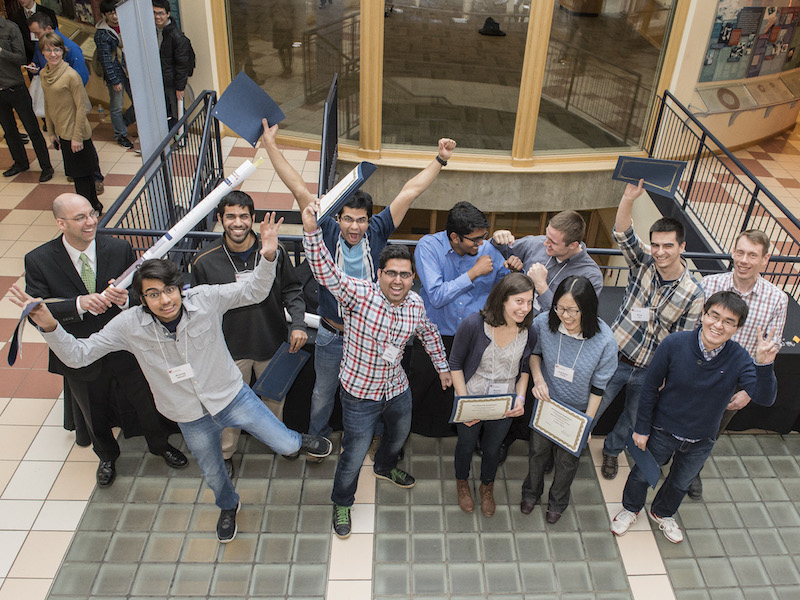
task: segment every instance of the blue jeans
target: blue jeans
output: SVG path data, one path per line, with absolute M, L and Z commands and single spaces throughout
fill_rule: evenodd
M 626 385 L 625 401 L 624 408 L 612 431 L 606 437 L 603 448 L 603 453 L 613 456 L 618 456 L 624 449 L 636 422 L 640 393 L 646 370 L 620 361 L 614 374 L 606 386 L 595 420 L 595 423 L 618 394 L 622 387 Z
M 301 444 L 300 434 L 285 427 L 264 404 L 246 383 L 226 408 L 214 415 L 206 414 L 199 419 L 190 422 L 178 423 L 188 447 L 197 460 L 203 474 L 209 486 L 214 492 L 216 505 L 222 510 L 234 508 L 238 505 L 239 499 L 225 468 L 221 447 L 221 436 L 224 428 L 233 427 L 246 430 L 259 440 L 268 445 L 278 454 L 287 455 L 297 452 Z
M 316 378 L 311 400 L 309 432 L 312 435 L 318 435 L 329 436 L 332 430 L 329 423 L 335 405 L 335 393 L 339 383 L 339 374 L 343 351 L 343 336 L 336 334 L 320 326 L 317 332 L 314 363 Z
M 119 91 L 115 91 L 112 84 L 105 82 L 109 92 L 110 102 L 110 117 L 115 139 L 118 140 L 123 137 L 127 137 L 127 126 L 135 122 L 135 114 L 133 104 L 123 114 L 124 94 L 127 93 L 129 98 L 132 100 L 131 90 L 129 81 L 126 79 L 123 83 L 123 89 Z
M 410 431 L 412 412 L 412 397 L 409 389 L 390 399 L 373 400 L 356 398 L 341 388 L 340 397 L 342 403 L 344 432 L 342 440 L 342 452 L 336 471 L 331 499 L 334 504 L 341 506 L 353 506 L 360 469 L 369 449 L 377 422 L 383 420 L 384 430 L 380 445 L 376 453 L 374 467 L 374 472 L 387 473 L 396 466 L 399 453 Z
M 651 507 L 654 514 L 661 517 L 670 517 L 675 514 L 691 483 L 700 472 L 712 450 L 715 440 L 705 439 L 694 443 L 681 441 L 661 429 L 652 428 L 647 447 L 659 465 L 664 465 L 672 458 L 672 464 L 668 475 L 656 494 Z M 634 466 L 625 485 L 622 503 L 627 510 L 634 512 L 641 510 L 644 506 L 649 485 L 638 466 Z
M 470 427 L 461 423 L 457 424 L 458 439 L 454 453 L 455 473 L 456 478 L 463 480 L 469 478 L 473 452 L 480 438 L 482 454 L 481 461 L 481 483 L 487 485 L 495 480 L 497 470 L 499 465 L 500 447 L 508 432 L 511 425 L 511 418 L 505 418 L 500 420 L 482 421 Z

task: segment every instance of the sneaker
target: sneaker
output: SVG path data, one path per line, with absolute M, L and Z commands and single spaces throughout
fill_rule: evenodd
M 373 437 L 370 447 L 369 446 L 368 455 L 370 459 L 374 462 L 376 454 L 381 442 L 382 436 L 377 435 Z
M 652 508 L 648 512 L 650 519 L 654 522 L 658 524 L 659 528 L 664 534 L 665 538 L 672 543 L 679 543 L 683 541 L 684 536 L 682 531 L 673 517 L 661 517 L 653 513 Z
M 351 516 L 351 507 L 334 505 L 332 522 L 334 531 L 337 536 L 342 539 L 346 539 L 350 536 L 352 523 Z
M 126 137 L 124 136 L 116 139 L 117 143 L 121 146 L 127 149 L 131 149 L 134 147 L 133 143 Z
M 615 535 L 620 536 L 624 535 L 629 529 L 638 519 L 638 512 L 633 512 L 623 508 L 613 519 L 611 525 L 611 530 Z
M 399 487 L 408 489 L 414 487 L 415 483 L 415 479 L 409 474 L 400 469 L 395 467 L 388 472 L 382 472 L 374 471 L 374 477 L 387 480 Z
M 603 461 L 601 469 L 601 473 L 604 478 L 610 480 L 615 478 L 618 472 L 618 457 L 610 455 L 603 453 Z
M 331 453 L 333 448 L 332 443 L 328 438 L 321 436 L 314 436 L 306 434 L 301 434 L 301 446 L 300 450 L 304 450 L 309 457 L 317 458 L 321 459 L 327 456 Z
M 235 538 L 237 531 L 236 516 L 241 506 L 241 502 L 234 508 L 221 510 L 220 516 L 216 528 L 217 536 L 220 543 L 229 543 Z

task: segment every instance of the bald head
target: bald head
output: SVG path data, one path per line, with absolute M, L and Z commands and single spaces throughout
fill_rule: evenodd
M 52 205 L 52 210 L 54 217 L 58 219 L 69 218 L 71 215 L 69 213 L 86 208 L 85 215 L 91 210 L 91 206 L 88 200 L 84 197 L 75 193 L 64 193 L 55 198 Z
M 74 193 L 66 193 L 58 196 L 53 202 L 52 210 L 59 228 L 63 233 L 64 238 L 72 247 L 82 251 L 86 249 L 95 238 L 98 220 L 97 214 L 92 208 L 88 200 L 84 197 Z

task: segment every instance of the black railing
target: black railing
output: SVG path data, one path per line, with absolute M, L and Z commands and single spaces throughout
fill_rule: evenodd
M 221 141 L 218 121 L 210 115 L 216 100 L 216 92 L 204 91 L 187 110 L 165 139 L 148 159 L 100 221 L 98 229 L 99 234 L 113 234 L 129 241 L 138 254 L 143 252 L 176 223 L 218 184 L 224 176 Z M 187 252 L 193 252 L 198 246 L 197 240 L 190 236 L 178 243 L 169 256 L 185 267 L 182 260 Z M 207 229 L 213 220 L 207 220 L 197 225 L 196 229 Z
M 649 155 L 655 158 L 689 161 L 675 197 L 685 212 L 693 217 L 720 252 L 731 252 L 736 237 L 740 232 L 749 229 L 759 229 L 766 233 L 773 244 L 775 261 L 779 266 L 765 277 L 797 300 L 800 300 L 800 286 L 797 275 L 798 266 L 792 258 L 800 255 L 800 220 L 790 211 L 679 101 L 667 90 L 655 107 L 654 124 L 648 147 Z

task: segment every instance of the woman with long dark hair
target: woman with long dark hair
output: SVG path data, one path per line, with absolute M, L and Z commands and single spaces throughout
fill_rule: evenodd
M 513 406 L 500 420 L 478 420 L 457 424 L 458 440 L 455 450 L 455 469 L 459 506 L 466 512 L 473 512 L 474 503 L 469 477 L 472 455 L 480 437 L 482 454 L 479 494 L 482 513 L 488 517 L 495 513 L 493 486 L 500 458 L 500 446 L 510 427 L 512 417 L 523 415 L 525 396 L 529 381 L 528 360 L 536 339 L 530 328 L 532 318 L 533 282 L 523 273 L 510 273 L 498 282 L 491 291 L 482 310 L 465 318 L 456 330 L 449 362 L 456 395 L 512 394 L 516 396 Z
M 530 359 L 530 368 L 533 381 L 533 395 L 540 402 L 550 402 L 552 397 L 592 417 L 596 414 L 605 386 L 616 370 L 618 348 L 610 327 L 598 317 L 598 299 L 590 280 L 581 276 L 570 276 L 562 281 L 555 292 L 550 310 L 537 316 L 533 321 L 532 329 L 536 332 L 537 343 Z M 554 452 L 554 478 L 550 489 L 546 518 L 548 524 L 557 522 L 569 504 L 571 484 L 576 474 L 579 459 L 533 429 L 530 440 L 529 472 L 522 486 L 521 512 L 528 515 L 539 500 L 544 488 L 544 467 L 550 456 Z

